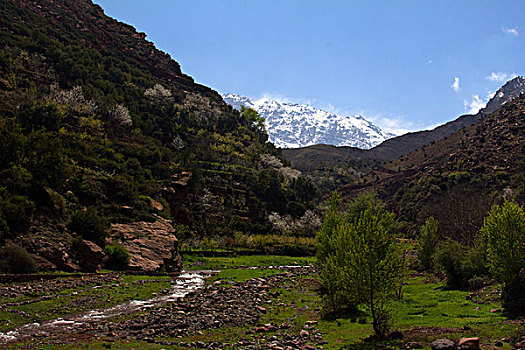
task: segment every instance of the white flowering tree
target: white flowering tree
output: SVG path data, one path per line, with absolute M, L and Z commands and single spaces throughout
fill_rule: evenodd
M 144 95 L 145 96 L 151 100 L 154 105 L 159 105 L 159 106 L 167 104 L 172 101 L 172 95 L 171 91 L 164 87 L 163 85 L 159 84 L 155 84 L 153 87 L 145 90 Z
M 132 125 L 132 120 L 129 111 L 125 105 L 119 104 L 112 109 L 110 113 L 114 121 L 120 126 L 124 126 L 128 127 Z

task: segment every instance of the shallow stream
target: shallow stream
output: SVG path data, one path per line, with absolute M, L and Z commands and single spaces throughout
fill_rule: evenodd
M 0 344 L 6 344 L 23 340 L 30 337 L 44 335 L 56 334 L 73 331 L 80 328 L 86 324 L 98 322 L 105 319 L 121 315 L 125 315 L 175 301 L 179 298 L 183 298 L 187 294 L 204 286 L 205 279 L 218 271 L 190 271 L 188 272 L 183 272 L 176 280 L 167 294 L 159 296 L 146 300 L 134 300 L 119 304 L 111 307 L 88 311 L 80 314 L 37 323 L 26 324 L 13 331 L 9 331 L 4 333 L 0 332 Z

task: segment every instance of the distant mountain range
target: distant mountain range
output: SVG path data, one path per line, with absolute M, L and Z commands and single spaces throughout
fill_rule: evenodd
M 409 133 L 389 139 L 370 149 L 361 149 L 354 147 L 338 147 L 320 144 L 297 149 L 283 150 L 284 156 L 293 163 L 295 167 L 301 170 L 311 170 L 323 165 L 331 165 L 346 164 L 349 160 L 368 159 L 386 161 L 391 161 L 401 156 L 406 155 L 416 150 L 453 134 L 464 128 L 472 125 L 485 116 L 495 111 L 521 95 L 525 93 L 525 77 L 516 77 L 501 87 L 489 101 L 486 106 L 474 115 L 464 115 L 435 129 Z
M 285 148 L 296 148 L 319 144 L 324 144 L 338 146 L 350 146 L 365 149 L 371 148 L 396 135 L 384 131 L 361 116 L 342 116 L 312 107 L 313 106 L 279 102 L 275 100 L 267 99 L 252 100 L 252 99 L 234 94 L 227 94 L 222 97 L 226 102 L 238 110 L 243 106 L 255 109 L 265 119 L 270 141 L 278 147 Z

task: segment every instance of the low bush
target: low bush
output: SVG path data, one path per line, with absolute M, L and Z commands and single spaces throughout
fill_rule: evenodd
M 106 259 L 105 266 L 110 269 L 117 270 L 121 270 L 125 269 L 128 265 L 130 260 L 130 254 L 123 246 L 118 244 L 109 245 L 104 248 L 104 252 L 106 255 Z
M 0 271 L 6 273 L 31 273 L 36 271 L 36 264 L 31 254 L 28 253 L 23 247 L 13 244 L 8 244 L 0 249 Z
M 437 246 L 434 258 L 434 262 L 437 268 L 445 273 L 447 277 L 447 286 L 453 289 L 466 290 L 476 289 L 482 287 L 488 280 L 489 275 L 485 255 L 478 247 L 472 247 L 466 246 L 452 239 L 448 239 Z

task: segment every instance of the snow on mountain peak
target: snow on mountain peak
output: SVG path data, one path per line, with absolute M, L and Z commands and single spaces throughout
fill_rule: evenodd
M 287 103 L 265 98 L 256 100 L 230 93 L 223 95 L 223 99 L 238 110 L 243 106 L 254 109 L 264 118 L 270 141 L 274 143 L 277 147 L 288 148 L 304 147 L 316 144 L 326 144 L 338 146 L 351 146 L 364 149 L 368 149 L 396 135 L 385 132 L 361 116 L 342 116 L 312 107 L 312 106 L 293 103 Z

